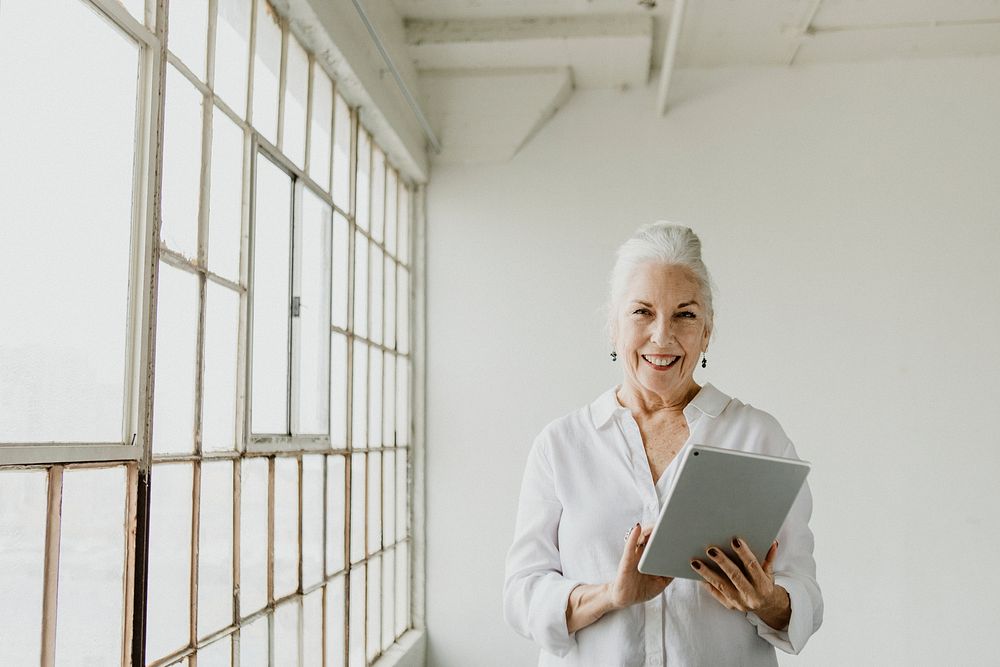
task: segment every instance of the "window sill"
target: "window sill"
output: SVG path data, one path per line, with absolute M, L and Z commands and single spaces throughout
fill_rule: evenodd
M 426 631 L 419 629 L 411 629 L 404 634 L 373 663 L 371 667 L 424 667 L 426 650 Z

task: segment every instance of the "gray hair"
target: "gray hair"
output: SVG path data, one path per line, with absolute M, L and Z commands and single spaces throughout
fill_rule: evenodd
M 712 331 L 714 318 L 712 281 L 701 256 L 701 241 L 690 228 L 665 221 L 658 221 L 641 227 L 618 248 L 616 261 L 610 277 L 610 295 L 607 307 L 607 334 L 612 338 L 615 331 L 616 309 L 623 297 L 629 279 L 637 266 L 650 262 L 661 264 L 680 266 L 688 269 L 699 284 L 705 309 L 707 328 Z

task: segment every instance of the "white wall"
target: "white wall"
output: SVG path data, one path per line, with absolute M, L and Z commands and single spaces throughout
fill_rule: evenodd
M 532 665 L 537 650 L 504 625 L 501 614 L 502 563 L 511 536 L 523 462 L 532 439 L 545 423 L 589 401 L 617 379 L 601 334 L 601 306 L 614 249 L 636 226 L 660 218 L 689 223 L 703 237 L 706 261 L 718 284 L 717 334 L 699 378 L 775 414 L 813 468 L 815 553 L 826 601 L 826 622 L 800 658 L 782 661 L 787 665 L 974 665 L 997 660 L 990 646 L 1000 625 L 1000 495 L 992 484 L 1000 468 L 1000 351 L 1000 58 L 678 74 L 675 104 L 666 119 L 654 117 L 654 90 L 578 93 L 513 161 L 502 165 L 435 169 L 428 195 L 428 323 L 427 574 L 428 664 L 436 666 Z

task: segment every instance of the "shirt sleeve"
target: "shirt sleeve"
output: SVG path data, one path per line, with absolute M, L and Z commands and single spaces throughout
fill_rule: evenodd
M 778 535 L 779 546 L 773 569 L 775 584 L 782 586 L 788 593 L 791 605 L 791 616 L 788 627 L 784 630 L 775 630 L 752 612 L 747 613 L 747 620 L 756 627 L 758 635 L 780 650 L 792 654 L 798 654 L 812 635 L 821 626 L 823 615 L 823 601 L 821 591 L 816 580 L 816 566 L 813 556 L 814 538 L 808 524 L 812 511 L 812 496 L 807 481 L 797 497 Z M 798 457 L 790 441 L 783 455 L 790 458 Z
M 563 506 L 556 496 L 551 467 L 543 449 L 544 441 L 540 436 L 530 450 L 522 484 L 513 543 L 507 554 L 503 600 L 503 611 L 506 622 L 518 633 L 537 642 L 543 649 L 559 657 L 565 656 L 576 644 L 575 637 L 569 634 L 566 622 L 566 611 L 570 593 L 580 582 L 562 576 L 558 539 L 558 528 Z

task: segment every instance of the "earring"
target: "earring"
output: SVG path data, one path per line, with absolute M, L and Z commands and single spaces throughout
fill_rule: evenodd
M 610 357 L 613 363 L 614 362 L 617 360 L 617 353 L 616 351 L 612 351 L 610 354 Z
M 706 369 L 707 365 L 707 358 L 705 354 L 705 352 L 704 351 L 702 356 L 701 367 Z

